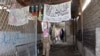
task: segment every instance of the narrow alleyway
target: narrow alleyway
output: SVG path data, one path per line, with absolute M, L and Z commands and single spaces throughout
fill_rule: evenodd
M 42 56 L 42 47 L 45 47 L 49 49 L 50 44 L 52 44 L 51 47 L 50 51 L 51 52 L 47 51 L 50 55 L 48 56 L 100 56 L 100 14 L 100 0 L 0 0 L 0 56 Z M 46 45 L 43 45 L 44 44 Z
M 69 45 L 54 45 L 51 47 L 50 56 L 81 56 L 79 52 L 77 51 L 79 50 L 75 50 L 74 47 L 75 46 Z M 41 51 L 40 51 L 41 53 L 43 52 Z M 41 54 L 39 55 L 41 56 Z

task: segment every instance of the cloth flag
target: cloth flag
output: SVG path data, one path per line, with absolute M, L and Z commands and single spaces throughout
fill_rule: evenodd
M 43 21 L 52 22 L 59 22 L 66 21 L 71 19 L 71 1 L 63 3 L 59 4 L 53 5 L 44 4 L 44 12 Z
M 29 5 L 28 7 L 20 8 L 14 8 L 10 9 L 8 20 L 8 24 L 10 25 L 19 26 L 29 23 L 27 22 L 32 19 L 32 15 L 30 14 L 29 13 Z

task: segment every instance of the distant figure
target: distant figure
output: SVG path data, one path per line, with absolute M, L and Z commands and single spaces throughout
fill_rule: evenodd
M 59 28 L 55 28 L 55 39 L 56 41 L 60 40 L 60 29 Z
M 52 27 L 50 27 L 49 30 L 49 34 L 52 35 Z
M 64 35 L 64 32 L 63 27 L 60 32 L 60 38 L 63 42 Z
M 47 23 L 48 22 L 43 22 L 43 26 L 45 26 L 41 28 L 43 28 L 42 31 L 43 31 L 42 38 L 43 48 L 43 52 L 42 56 L 49 56 L 50 48 L 50 43 L 51 41 L 49 33 L 49 29 Z

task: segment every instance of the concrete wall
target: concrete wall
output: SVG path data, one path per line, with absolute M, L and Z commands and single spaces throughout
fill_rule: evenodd
M 35 41 L 36 41 L 36 38 L 35 35 L 31 33 L 21 33 L 21 32 L 2 32 L 2 31 L 0 31 L 0 56 L 2 55 L 2 56 L 6 56 L 7 55 L 7 56 L 9 55 L 12 56 L 12 55 L 15 55 L 16 52 L 16 48 L 22 47 L 23 50 L 25 50 L 26 48 L 24 48 L 26 45 L 27 47 L 31 47 L 33 45 L 33 47 L 32 50 L 35 50 L 34 46 L 35 47 Z M 27 43 L 31 43 L 31 45 Z M 22 46 L 20 46 L 21 44 Z M 16 47 L 16 46 L 18 46 Z M 25 44 L 25 45 L 24 44 Z
M 66 30 L 65 34 L 66 32 L 66 42 L 70 44 L 73 44 L 73 33 L 70 32 L 73 31 L 71 27 L 71 23 L 72 22 L 68 21 L 67 20 L 65 28 Z
M 95 56 L 96 55 L 91 52 L 91 50 L 88 48 L 87 47 L 82 47 L 82 43 L 80 41 L 77 41 L 78 50 L 79 50 L 79 52 L 82 54 L 84 53 L 85 56 Z M 82 50 L 82 49 L 84 49 Z M 83 50 L 85 50 L 83 51 Z
M 96 56 L 100 56 L 100 28 L 96 28 Z

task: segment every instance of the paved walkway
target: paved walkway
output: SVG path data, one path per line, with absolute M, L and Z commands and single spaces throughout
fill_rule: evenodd
M 51 48 L 50 52 L 50 56 L 81 56 L 77 50 L 75 50 L 73 46 L 69 45 L 70 46 L 64 45 L 53 45 Z M 40 54 L 40 56 L 41 56 L 41 55 Z

